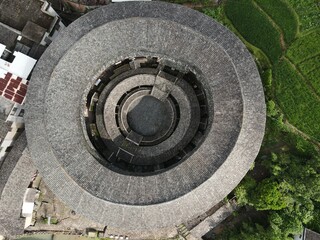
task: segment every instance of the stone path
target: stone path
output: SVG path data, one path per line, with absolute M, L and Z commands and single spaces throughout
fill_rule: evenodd
M 231 201 L 226 204 L 217 210 L 215 213 L 208 217 L 202 222 L 190 231 L 192 236 L 196 239 L 202 239 L 202 235 L 203 237 L 204 235 L 215 227 L 228 217 L 237 209 L 238 209 L 238 206 L 235 201 Z

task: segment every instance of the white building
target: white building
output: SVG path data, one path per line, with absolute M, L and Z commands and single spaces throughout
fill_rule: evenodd
M 21 215 L 26 218 L 25 227 L 26 228 L 31 225 L 34 206 L 35 201 L 37 198 L 40 191 L 36 189 L 31 188 L 27 188 L 27 189 L 24 196 Z
M 0 59 L 0 78 L 4 78 L 4 75 L 8 72 L 13 74 L 24 79 L 27 79 L 35 65 L 37 61 L 37 60 L 30 57 L 20 52 L 13 52 L 14 58 L 12 62 L 9 62 L 3 59 Z M 6 46 L 0 43 L 0 56 L 2 56 L 6 50 Z

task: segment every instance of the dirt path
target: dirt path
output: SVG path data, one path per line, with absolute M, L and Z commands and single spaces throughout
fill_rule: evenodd
M 314 144 L 317 148 L 317 149 L 320 154 L 320 143 L 312 137 L 303 132 L 290 123 L 286 120 L 285 119 L 284 123 L 291 131 L 298 135 Z
M 239 207 L 236 202 L 235 200 L 229 200 L 231 201 L 224 205 L 220 208 L 214 213 L 199 224 L 190 231 L 192 236 L 196 237 L 196 239 L 201 239 L 202 235 L 203 236 L 217 226 L 222 222 L 228 217 L 232 215 L 232 213 L 238 209 L 239 209 Z
M 284 125 L 290 129 L 291 131 L 292 132 L 298 135 L 306 140 L 310 142 L 316 147 L 318 152 L 320 153 L 320 142 L 307 134 L 303 132 L 290 123 L 286 118 L 284 121 Z M 285 116 L 285 114 L 282 110 L 278 103 L 276 101 L 276 104 L 281 113 Z M 275 98 L 274 98 L 272 99 L 277 99 Z

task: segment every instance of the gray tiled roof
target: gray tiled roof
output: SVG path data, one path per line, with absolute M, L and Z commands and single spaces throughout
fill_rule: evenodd
M 5 137 L 10 129 L 10 126 L 11 124 L 0 118 L 0 139 L 3 139 L 0 142 L 1 145 L 1 142 Z
M 27 21 L 29 20 L 49 30 L 53 17 L 41 11 L 41 7 L 43 4 L 43 2 L 36 0 L 26 0 L 22 1 L 18 0 L 0 0 L 0 6 L 1 10 L 0 21 L 1 22 L 17 30 L 22 31 Z
M 309 229 L 305 229 L 305 231 L 304 240 L 320 240 L 320 234 Z
M 26 146 L 26 140 L 25 135 L 22 135 L 16 143 L 18 148 L 14 147 L 12 152 L 8 156 L 8 160 L 16 161 L 16 159 L 19 159 L 11 173 L 6 182 L 1 194 L 0 201 L 0 235 L 11 236 L 22 234 L 24 229 L 24 223 L 25 219 L 20 217 L 21 209 L 23 201 L 24 194 L 28 186 L 35 171 L 35 169 L 30 157 L 26 149 L 21 153 L 20 147 Z
M 0 23 L 0 43 L 5 44 L 8 49 L 13 50 L 13 49 L 15 45 L 16 38 L 18 37 L 18 33 L 14 32 L 15 31 L 10 30 L 2 25 Z
M 91 12 L 73 23 L 51 44 L 34 70 L 27 98 L 26 125 L 28 144 L 32 158 L 52 191 L 73 209 L 93 220 L 104 224 L 133 230 L 163 228 L 175 225 L 199 215 L 224 198 L 240 181 L 249 169 L 259 150 L 263 138 L 265 122 L 265 108 L 263 91 L 258 71 L 250 54 L 241 41 L 227 29 L 211 19 L 193 10 L 177 5 L 160 2 L 126 2 L 103 7 Z M 158 174 L 147 176 L 137 176 L 121 174 L 101 165 L 90 153 L 82 131 L 80 112 L 83 96 L 101 70 L 127 57 L 145 56 L 147 55 L 167 59 L 190 66 L 198 72 L 207 94 L 209 104 L 210 123 L 205 140 L 194 153 L 178 165 Z
M 12 149 L 3 161 L 1 162 L 0 167 L 0 196 L 6 184 L 8 180 L 20 158 L 27 145 L 27 142 L 26 137 L 24 132 L 14 143 L 14 147 Z

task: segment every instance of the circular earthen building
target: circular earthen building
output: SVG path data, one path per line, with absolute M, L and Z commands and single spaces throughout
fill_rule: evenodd
M 263 138 L 265 123 L 265 105 L 262 85 L 254 60 L 242 42 L 226 28 L 203 14 L 182 6 L 161 2 L 128 2 L 113 4 L 92 11 L 71 24 L 48 48 L 38 63 L 33 73 L 27 98 L 26 127 L 29 150 L 36 165 L 48 185 L 59 198 L 78 213 L 100 223 L 130 230 L 144 230 L 170 227 L 198 216 L 205 212 L 225 197 L 239 183 L 251 166 L 259 150 Z

